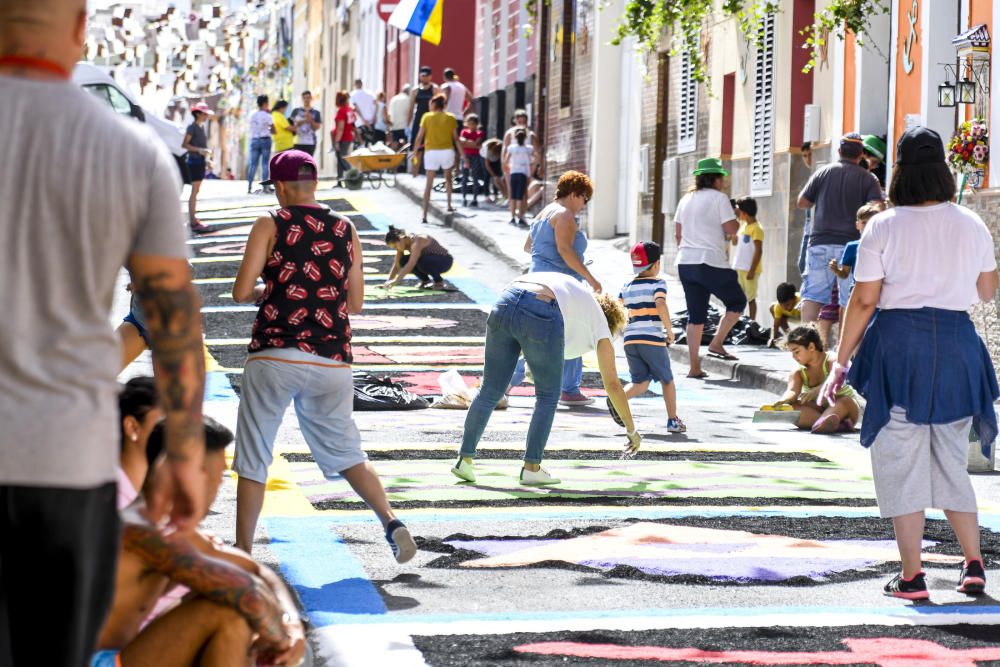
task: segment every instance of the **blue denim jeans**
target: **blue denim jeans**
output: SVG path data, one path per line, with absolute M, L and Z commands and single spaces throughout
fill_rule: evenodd
M 527 434 L 527 442 L 524 461 L 528 463 L 540 463 L 558 404 L 564 345 L 564 322 L 557 303 L 541 301 L 531 292 L 518 288 L 507 288 L 495 305 L 487 320 L 484 369 L 482 386 L 467 415 L 460 456 L 473 457 L 486 426 L 498 402 L 503 396 L 509 384 L 519 357 L 522 353 L 532 370 L 535 386 L 536 402 Z
M 271 139 L 268 137 L 259 137 L 251 140 L 250 145 L 248 172 L 247 180 L 252 184 L 257 168 L 258 160 L 261 164 L 262 174 L 262 180 L 268 180 L 269 176 L 269 163 L 271 147 Z
M 463 155 L 462 170 L 462 191 L 463 203 L 466 199 L 467 193 L 471 188 L 472 200 L 477 202 L 477 197 L 484 181 L 486 181 L 486 176 L 482 158 L 478 153 Z M 465 166 L 464 160 L 469 160 L 469 167 Z
M 566 393 L 574 393 L 578 392 L 582 381 L 582 371 L 583 369 L 582 358 L 573 358 L 575 359 L 564 360 L 563 365 L 561 387 L 561 392 Z M 526 366 L 524 358 L 518 360 L 513 377 L 510 382 L 510 386 L 518 386 L 524 382 L 526 374 Z

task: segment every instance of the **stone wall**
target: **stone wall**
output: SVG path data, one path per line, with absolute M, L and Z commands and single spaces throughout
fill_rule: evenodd
M 979 304 L 972 309 L 971 315 L 990 352 L 995 367 L 1000 369 L 1000 292 L 993 302 Z M 973 195 L 966 194 L 963 199 L 963 203 L 978 213 L 982 218 L 991 232 L 994 240 L 995 252 L 1000 256 L 1000 189 L 981 190 Z

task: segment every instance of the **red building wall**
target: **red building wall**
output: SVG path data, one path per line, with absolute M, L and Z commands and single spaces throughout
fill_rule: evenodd
M 475 3 L 468 0 L 446 0 L 444 4 L 441 43 L 436 46 L 426 41 L 420 41 L 419 66 L 430 66 L 433 71 L 433 80 L 439 84 L 443 82 L 443 70 L 447 67 L 454 69 L 460 80 L 471 88 L 474 84 L 474 59 L 476 37 Z M 397 94 L 405 83 L 416 83 L 412 78 L 413 64 L 411 60 L 412 41 L 420 38 L 414 36 L 401 40 L 396 48 L 398 30 L 390 27 L 388 32 L 385 68 L 386 75 L 385 90 L 388 97 Z

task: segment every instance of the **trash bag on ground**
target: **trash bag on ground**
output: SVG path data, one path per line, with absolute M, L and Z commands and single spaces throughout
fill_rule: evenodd
M 369 373 L 357 372 L 353 374 L 354 388 L 354 399 L 353 403 L 355 411 L 384 411 L 426 409 L 431 404 L 425 399 L 409 391 L 400 384 L 387 377 L 379 378 Z
M 771 334 L 756 322 L 751 320 L 746 316 L 741 316 L 726 338 L 724 345 L 753 345 L 766 346 Z M 716 334 L 722 314 L 716 306 L 710 304 L 702 335 L 701 345 L 708 345 Z M 677 311 L 671 322 L 675 335 L 675 344 L 686 344 L 687 310 Z
M 453 369 L 441 374 L 437 380 L 442 392 L 442 397 L 434 402 L 431 407 L 442 409 L 468 409 L 477 394 L 477 390 L 471 389 L 466 385 L 465 381 L 457 371 Z

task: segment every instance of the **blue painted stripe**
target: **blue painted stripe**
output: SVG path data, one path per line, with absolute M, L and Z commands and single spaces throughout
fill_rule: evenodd
M 238 401 L 237 397 L 225 372 L 210 372 L 206 373 L 205 392 L 205 401 Z
M 452 278 L 446 274 L 445 278 L 457 288 L 476 303 L 482 305 L 487 305 L 492 306 L 498 298 L 498 293 L 487 287 L 477 279 L 469 277 L 458 277 Z
M 333 522 L 329 517 L 307 517 L 291 518 L 265 517 L 264 524 L 271 540 L 269 547 L 279 559 L 281 570 L 287 581 L 292 582 L 312 623 L 320 628 L 337 622 L 369 622 L 376 619 L 384 621 L 387 610 L 381 597 L 369 579 L 360 561 L 355 558 L 350 549 L 332 530 Z M 369 515 L 367 523 L 373 523 Z

